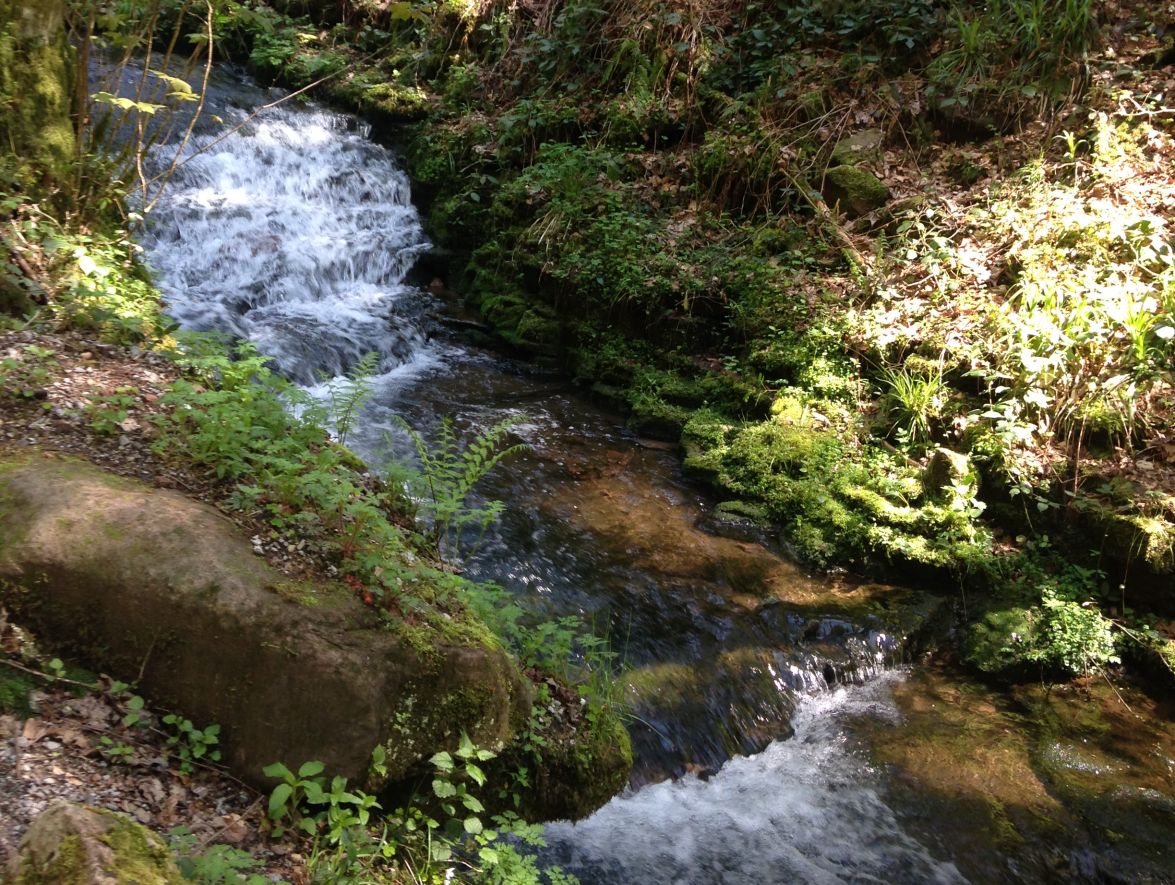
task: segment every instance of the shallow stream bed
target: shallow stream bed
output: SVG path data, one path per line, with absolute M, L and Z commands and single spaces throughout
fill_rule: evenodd
M 675 453 L 624 432 L 621 419 L 578 397 L 560 378 L 455 337 L 442 320 L 446 305 L 407 281 L 414 262 L 428 247 L 404 177 L 390 152 L 370 141 L 355 120 L 316 107 L 284 105 L 243 122 L 270 95 L 226 79 L 213 88 L 210 111 L 243 128 L 217 144 L 210 128 L 187 149 L 208 149 L 181 167 L 153 216 L 144 244 L 173 316 L 188 329 L 216 330 L 249 339 L 312 393 L 371 351 L 379 353 L 373 396 L 347 442 L 375 466 L 409 451 L 398 417 L 429 436 L 448 415 L 462 434 L 476 434 L 509 417 L 527 450 L 493 473 L 479 493 L 506 502 L 505 514 L 465 563 L 469 577 L 501 583 L 538 619 L 576 615 L 607 640 L 627 670 L 616 690 L 630 703 L 637 764 L 629 791 L 583 823 L 551 825 L 549 856 L 591 883 L 697 883 L 1069 881 L 1127 871 L 1131 881 L 1165 881 L 1175 838 L 1175 744 L 1168 710 L 1148 707 L 1143 718 L 1112 723 L 1095 754 L 1066 734 L 1050 745 L 1027 712 L 941 671 L 902 670 L 907 639 L 947 602 L 922 593 L 843 578 L 810 577 L 750 529 L 715 520 L 712 501 L 681 477 Z M 1118 727 L 1145 737 L 1149 749 L 1111 763 Z M 1108 802 L 1141 809 L 1123 825 L 1096 816 Z

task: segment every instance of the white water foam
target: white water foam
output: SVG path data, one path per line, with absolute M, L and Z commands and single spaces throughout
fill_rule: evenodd
M 380 353 L 378 373 L 407 374 L 397 369 L 416 363 L 419 371 L 433 364 L 420 320 L 427 296 L 402 282 L 417 257 L 428 246 L 410 198 L 409 182 L 389 152 L 367 140 L 345 117 L 314 108 L 281 107 L 266 111 L 220 142 L 211 133 L 194 138 L 181 165 L 150 218 L 146 242 L 169 313 L 186 329 L 223 332 L 253 341 L 262 353 L 273 357 L 284 374 L 305 386 L 343 373 L 369 351 Z M 157 163 L 168 163 L 175 148 L 157 147 Z M 230 108 L 217 111 L 240 122 L 245 113 Z
M 775 743 L 757 756 L 734 759 L 706 781 L 692 776 L 654 785 L 618 797 L 584 822 L 551 824 L 546 830 L 551 859 L 577 874 L 585 885 L 617 885 L 640 882 L 645 885 L 758 885 L 794 883 L 965 883 L 955 865 L 938 861 L 905 831 L 877 791 L 878 775 L 850 746 L 844 719 L 851 716 L 897 717 L 888 686 L 902 675 L 891 672 L 868 684 L 805 697 L 794 719 L 795 737 Z

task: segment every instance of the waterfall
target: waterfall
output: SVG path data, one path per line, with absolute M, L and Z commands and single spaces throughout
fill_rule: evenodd
M 426 295 L 403 281 L 416 259 L 429 246 L 410 198 L 409 182 L 386 149 L 372 143 L 351 119 L 317 108 L 277 107 L 249 120 L 244 110 L 230 107 L 219 111 L 242 128 L 224 139 L 209 131 L 194 137 L 159 204 L 152 213 L 145 241 L 169 313 L 184 329 L 221 332 L 252 341 L 288 377 L 305 386 L 342 374 L 368 352 L 379 352 L 378 373 L 415 371 L 430 364 L 433 354 L 422 326 Z M 175 148 L 163 144 L 153 148 L 157 164 L 169 162 Z

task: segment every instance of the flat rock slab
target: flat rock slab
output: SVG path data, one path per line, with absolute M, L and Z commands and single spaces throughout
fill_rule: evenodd
M 262 767 L 273 762 L 324 761 L 329 771 L 374 790 L 383 785 L 368 776 L 373 748 L 386 747 L 390 779 L 401 777 L 437 750 L 452 747 L 463 730 L 477 745 L 497 750 L 527 721 L 533 690 L 508 655 L 486 640 L 438 637 L 423 628 L 396 630 L 340 587 L 292 581 L 255 555 L 238 527 L 209 505 L 106 473 L 82 461 L 35 456 L 0 464 L 0 600 L 46 644 L 70 652 L 89 665 L 137 686 L 154 704 L 177 709 L 200 726 L 219 722 L 226 761 L 245 779 L 263 784 Z

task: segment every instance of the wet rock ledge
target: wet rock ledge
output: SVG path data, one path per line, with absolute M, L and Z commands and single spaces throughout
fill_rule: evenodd
M 290 580 L 256 556 L 238 528 L 213 508 L 172 491 L 155 489 L 108 473 L 80 460 L 35 455 L 0 462 L 0 602 L 45 642 L 118 679 L 134 683 L 155 705 L 174 708 L 198 723 L 220 723 L 226 762 L 243 778 L 263 787 L 262 767 L 277 760 L 296 765 L 313 758 L 371 792 L 405 776 L 435 752 L 453 746 L 464 730 L 477 745 L 497 750 L 507 745 L 528 720 L 534 691 L 513 660 L 492 641 L 467 630 L 422 641 L 420 632 L 395 631 L 342 587 Z M 580 772 L 586 794 L 601 792 L 590 784 L 623 783 L 627 772 Z M 573 809 L 552 808 L 553 816 L 580 816 L 609 797 L 578 794 Z M 371 753 L 379 745 L 387 750 L 388 773 L 377 781 L 369 772 Z

